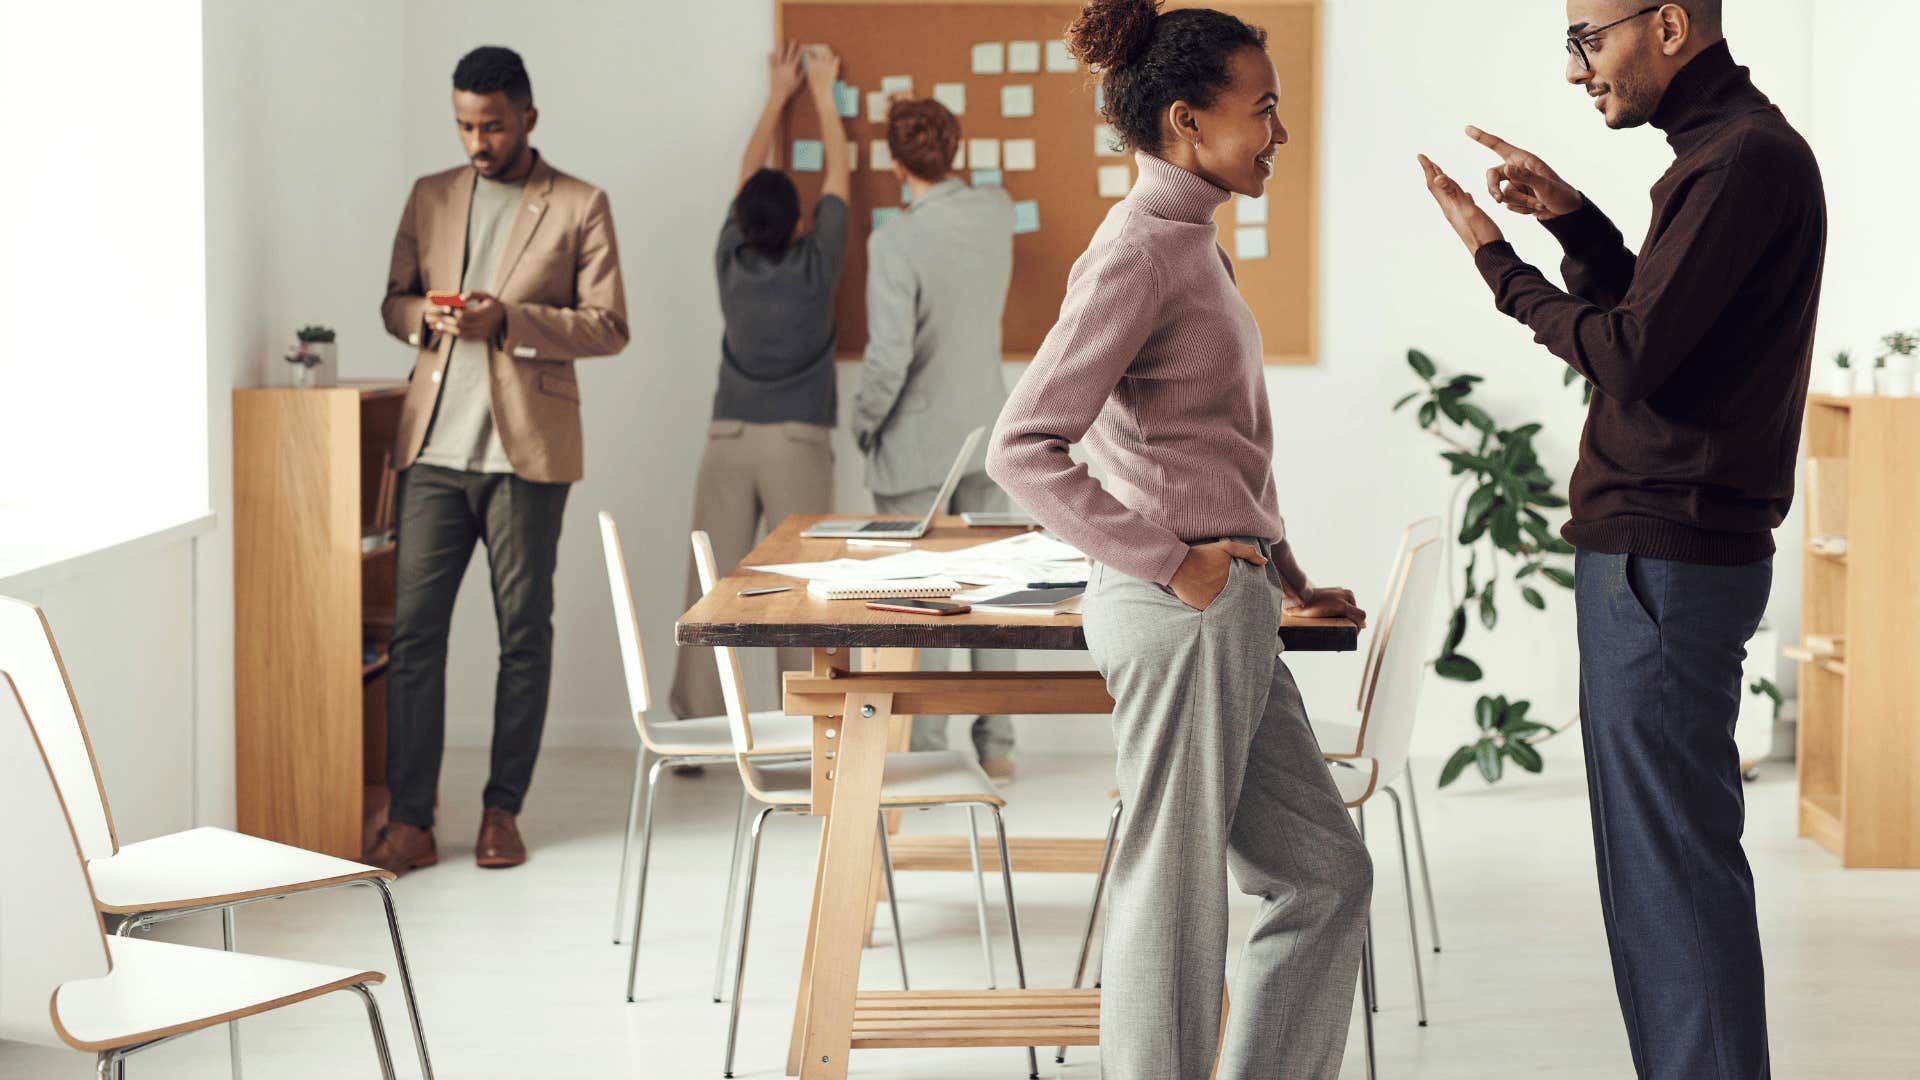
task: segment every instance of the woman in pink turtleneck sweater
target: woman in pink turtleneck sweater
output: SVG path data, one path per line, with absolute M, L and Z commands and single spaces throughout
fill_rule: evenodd
M 1243 891 L 1265 898 L 1236 976 L 1230 1022 L 1220 1047 L 1220 1078 L 1335 1078 L 1345 1043 L 1371 885 L 1371 864 L 1324 764 L 1290 673 L 1276 654 L 1282 606 L 1364 620 L 1346 590 L 1315 590 L 1293 558 L 1277 506 L 1260 334 L 1216 238 L 1214 212 L 1235 193 L 1261 195 L 1286 134 L 1277 114 L 1280 87 L 1261 31 L 1221 12 L 1189 9 L 1159 14 L 1154 0 L 1092 0 L 1068 34 L 1077 56 L 1102 70 L 1107 119 L 1134 150 L 1140 178 L 1112 211 L 1072 270 L 1059 319 L 1001 415 L 989 448 L 988 473 L 1039 521 L 1095 560 L 1084 611 L 1088 645 L 1116 700 L 1114 722 L 1124 814 L 1116 844 L 1103 970 L 1102 1073 L 1107 1080 L 1203 1079 L 1213 1069 L 1225 959 L 1228 867 Z M 1104 486 L 1068 454 L 1082 440 L 1108 473 Z

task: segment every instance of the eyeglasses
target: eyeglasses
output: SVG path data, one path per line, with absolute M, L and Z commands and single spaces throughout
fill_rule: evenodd
M 1606 30 L 1632 20 L 1660 10 L 1665 4 L 1659 4 L 1647 7 L 1630 15 L 1601 26 L 1585 30 L 1576 35 L 1570 33 L 1566 40 L 1566 51 L 1578 60 L 1581 71 L 1592 71 L 1592 66 L 1584 48 L 1584 44 L 1595 39 Z

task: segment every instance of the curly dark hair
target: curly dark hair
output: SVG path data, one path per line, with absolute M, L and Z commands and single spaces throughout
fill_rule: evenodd
M 1163 147 L 1161 120 L 1171 103 L 1184 100 L 1195 108 L 1207 108 L 1231 83 L 1228 58 L 1242 48 L 1266 48 L 1266 32 L 1232 15 L 1210 9 L 1182 9 L 1160 14 L 1160 0 L 1090 0 L 1065 34 L 1071 51 L 1082 61 L 1101 70 L 1105 116 L 1128 148 L 1155 152 Z
M 483 95 L 504 91 L 508 101 L 523 109 L 533 103 L 530 79 L 520 55 L 512 49 L 500 46 L 482 46 L 474 49 L 460 59 L 453 74 L 453 89 Z
M 887 121 L 887 140 L 892 157 L 915 177 L 924 181 L 940 181 L 949 174 L 960 142 L 961 130 L 959 122 L 950 110 L 935 99 L 896 100 L 889 107 Z
M 732 210 L 733 219 L 749 246 L 768 258 L 777 259 L 786 251 L 800 217 L 799 197 L 793 181 L 782 171 L 762 167 L 744 183 L 736 198 Z

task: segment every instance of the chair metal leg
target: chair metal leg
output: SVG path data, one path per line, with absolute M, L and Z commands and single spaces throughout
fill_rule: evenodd
M 1418 1025 L 1423 1027 L 1428 1026 L 1428 1021 L 1420 957 L 1421 953 L 1414 905 L 1413 886 L 1408 854 L 1406 829 L 1399 794 L 1390 786 L 1382 789 L 1389 797 L 1393 806 L 1402 872 L 1407 921 L 1416 996 Z
M 113 1057 L 110 1053 L 102 1052 L 97 1055 L 96 1062 L 96 1074 L 97 1080 L 114 1080 L 115 1075 Z
M 1010 852 L 1003 816 L 999 806 L 988 804 L 993 817 L 1001 863 L 1004 892 L 1019 989 L 1026 989 L 1027 983 L 1024 967 L 1024 960 L 1013 887 Z M 1029 1046 L 1027 1050 L 1030 1070 L 1030 1080 L 1038 1080 L 1037 1048 Z
M 647 793 L 644 806 L 638 874 L 635 896 L 631 939 L 629 943 L 629 968 L 626 987 L 626 998 L 629 1004 L 634 1002 L 639 948 L 649 867 L 655 803 L 657 798 L 659 777 L 663 767 L 669 759 L 663 757 L 655 760 L 647 773 Z
M 720 936 L 717 951 L 712 996 L 713 1003 L 720 1003 L 722 999 L 725 964 L 736 906 L 738 880 L 746 823 L 751 797 L 743 785 L 731 846 L 729 875 Z
M 348 988 L 362 998 L 367 1010 L 376 1050 L 381 1067 L 384 1080 L 397 1080 L 395 1069 L 383 1022 L 374 996 L 365 984 L 356 984 Z
M 612 942 L 616 945 L 621 944 L 621 930 L 625 919 L 627 906 L 627 885 L 631 851 L 635 837 L 647 751 L 644 744 L 637 750 L 628 813 L 626 818 L 616 890 L 616 899 L 613 917 Z
M 1418 785 L 1411 773 L 1411 762 L 1405 766 L 1406 782 L 1406 797 L 1414 831 L 1415 847 L 1419 865 L 1433 943 L 1433 953 L 1441 953 L 1441 939 L 1420 814 L 1418 809 L 1417 792 Z
M 1379 1011 L 1377 973 L 1375 968 L 1373 951 L 1370 944 L 1364 954 L 1366 967 L 1365 976 L 1372 988 L 1371 1000 L 1368 1011 L 1370 1015 Z M 1359 831 L 1364 846 L 1367 839 L 1365 808 L 1364 804 L 1354 809 Z M 1371 903 L 1370 903 L 1366 921 L 1368 943 L 1372 941 Z
M 990 934 L 982 861 L 980 857 L 980 839 L 974 805 L 969 803 L 965 808 L 969 827 L 969 851 L 976 888 L 976 909 L 980 935 L 987 976 L 987 989 L 997 988 L 997 976 Z
M 242 1080 L 242 1069 L 238 1020 L 227 1024 L 230 1058 L 230 1069 L 233 1080 Z M 231 906 L 221 910 L 222 921 L 223 949 L 228 952 L 235 951 L 235 910 Z
M 762 809 L 753 819 L 746 865 L 746 876 L 741 898 L 737 956 L 735 964 L 734 985 L 722 1075 L 731 1079 L 741 1005 L 745 963 L 749 941 L 751 918 L 762 832 L 766 819 L 776 808 L 769 806 Z
M 898 960 L 902 981 L 902 991 L 910 990 L 905 950 L 897 900 L 897 894 L 887 837 L 885 812 L 878 816 L 879 847 Z
M 1377 988 L 1373 976 L 1373 948 L 1370 924 L 1363 945 L 1361 977 L 1363 993 L 1362 1010 L 1367 1080 L 1376 1080 L 1375 1044 L 1373 1015 L 1377 1010 L 1376 992 Z
M 1109 826 L 1104 840 L 1085 932 L 1071 988 L 1077 989 L 1081 987 L 1096 925 L 1099 909 L 1111 864 L 1112 854 L 1123 807 L 1121 801 L 1116 801 L 1110 813 Z M 1057 1049 L 1055 1064 L 1065 1064 L 1066 1047 L 1062 1046 Z
M 377 888 L 383 903 L 398 972 L 424 1080 L 433 1080 L 434 1073 L 424 1034 L 424 1029 L 414 984 L 389 883 L 382 879 L 375 879 L 370 883 Z

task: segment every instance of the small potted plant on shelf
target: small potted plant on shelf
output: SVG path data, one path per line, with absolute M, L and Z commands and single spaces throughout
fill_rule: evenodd
M 1882 342 L 1885 351 L 1880 358 L 1881 371 L 1879 393 L 1891 397 L 1913 396 L 1915 380 L 1915 353 L 1920 351 L 1920 334 L 1896 331 L 1883 337 Z
M 1851 369 L 1851 353 L 1847 350 L 1841 350 L 1832 357 L 1832 366 L 1827 373 L 1826 393 L 1837 398 L 1850 395 L 1853 387 L 1853 373 Z
M 337 371 L 336 334 L 332 328 L 318 325 L 306 325 L 296 330 L 296 347 L 283 358 L 292 366 L 292 385 L 297 388 L 312 388 L 321 384 L 323 375 L 326 383 L 331 384 L 333 372 Z

